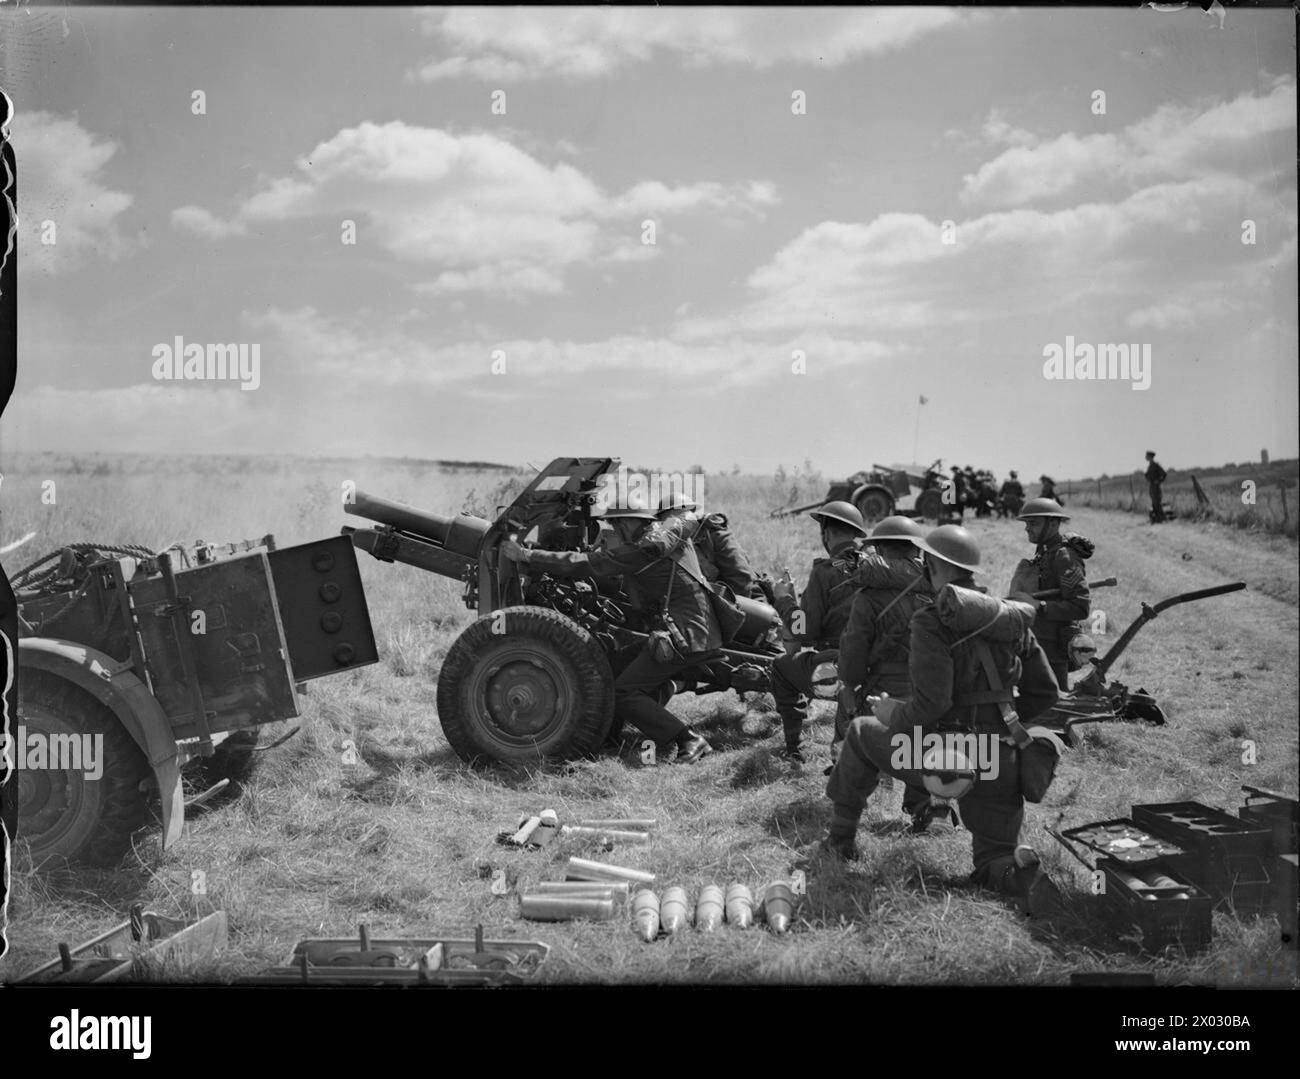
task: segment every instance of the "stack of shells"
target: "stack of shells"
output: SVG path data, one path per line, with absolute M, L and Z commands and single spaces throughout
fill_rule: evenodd
M 652 942 L 662 935 L 670 936 L 694 925 L 698 931 L 712 932 L 725 923 L 743 930 L 751 927 L 758 916 L 775 934 L 784 934 L 790 927 L 794 905 L 794 893 L 788 881 L 775 881 L 762 890 L 760 902 L 756 905 L 750 887 L 738 882 L 730 884 L 725 891 L 713 883 L 702 888 L 694 908 L 694 918 L 686 889 L 678 886 L 666 888 L 661 897 L 649 888 L 644 886 L 632 896 L 632 917 L 637 934 L 646 942 Z

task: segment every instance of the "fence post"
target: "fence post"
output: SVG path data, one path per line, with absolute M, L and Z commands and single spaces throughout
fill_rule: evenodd
M 1288 511 L 1286 497 L 1286 486 L 1284 481 L 1279 481 L 1278 486 L 1281 498 L 1283 517 L 1283 529 L 1287 528 L 1288 520 Z

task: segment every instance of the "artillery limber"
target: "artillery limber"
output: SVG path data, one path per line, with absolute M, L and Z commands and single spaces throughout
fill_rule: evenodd
M 134 831 L 148 821 L 151 797 L 159 797 L 164 848 L 179 838 L 186 804 L 180 774 L 186 765 L 215 786 L 250 770 L 259 727 L 299 715 L 299 692 L 306 681 L 376 662 L 377 654 L 354 551 L 342 536 L 277 550 L 273 535 L 223 546 L 202 542 L 155 552 L 145 547 L 82 543 L 61 547 L 11 577 L 19 612 L 17 724 L 10 723 L 9 760 L 17 767 L 18 837 L 27 842 L 34 865 L 55 861 L 117 862 Z
M 357 492 L 344 510 L 376 522 L 377 526 L 343 529 L 357 547 L 384 561 L 405 563 L 463 582 L 465 605 L 480 615 L 453 644 L 440 670 L 437 693 L 439 719 L 450 744 L 464 760 L 531 761 L 574 758 L 597 752 L 613 725 L 613 680 L 643 647 L 652 628 L 652 613 L 639 610 L 619 588 L 589 579 L 567 579 L 530 571 L 502 557 L 499 546 L 507 537 L 555 551 L 584 551 L 599 541 L 600 492 L 620 462 L 614 458 L 560 458 L 551 462 L 493 521 L 470 515 L 444 516 Z M 771 661 L 783 652 L 772 607 L 746 597 L 737 597 L 747 621 L 717 659 L 687 674 L 694 678 L 681 688 L 699 694 L 733 689 L 741 692 L 768 689 Z

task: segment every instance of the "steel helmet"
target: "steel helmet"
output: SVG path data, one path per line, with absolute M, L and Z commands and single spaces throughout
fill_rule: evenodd
M 699 504 L 695 499 L 681 491 L 673 490 L 663 496 L 658 507 L 658 515 L 662 516 L 666 513 L 676 510 L 694 510 L 699 508 Z
M 1010 477 L 1014 479 L 1018 478 L 1018 474 L 1016 470 L 1010 470 Z
M 1039 497 L 1030 500 L 1025 503 L 1017 519 L 1023 520 L 1029 518 L 1039 517 L 1054 518 L 1069 520 L 1069 515 L 1065 514 L 1061 505 L 1052 499 Z
M 965 570 L 973 571 L 978 567 L 980 560 L 979 546 L 969 531 L 959 525 L 942 525 L 930 531 L 924 538 L 914 541 L 917 547 L 941 560 Z
M 655 512 L 650 509 L 648 499 L 642 490 L 629 490 L 623 505 L 615 503 L 607 507 L 601 515 L 602 519 L 625 518 L 638 518 L 652 521 L 657 519 Z
M 900 515 L 892 515 L 881 520 L 872 530 L 866 542 L 870 543 L 893 540 L 913 542 L 926 536 L 925 529 L 913 519 Z
M 862 515 L 857 508 L 845 501 L 838 500 L 828 502 L 822 506 L 812 511 L 809 515 L 814 518 L 819 518 L 825 521 L 832 521 L 849 526 L 865 536 L 867 532 Z

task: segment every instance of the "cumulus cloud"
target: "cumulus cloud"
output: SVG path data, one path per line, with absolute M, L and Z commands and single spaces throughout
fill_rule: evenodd
M 565 162 L 549 165 L 495 134 L 455 134 L 396 121 L 344 129 L 299 158 L 294 175 L 274 178 L 244 201 L 228 222 L 199 207 L 182 207 L 173 213 L 173 224 L 209 238 L 242 234 L 253 222 L 274 222 L 314 216 L 357 217 L 359 245 L 377 245 L 401 261 L 438 266 L 442 275 L 420 287 L 434 294 L 499 289 L 510 295 L 556 293 L 562 289 L 564 269 L 577 265 L 599 265 L 653 257 L 656 249 L 640 243 L 640 221 L 648 215 L 714 211 L 756 216 L 777 200 L 773 186 L 760 180 L 729 185 L 706 181 L 673 186 L 656 180 L 643 180 L 620 194 L 610 194 L 577 168 Z
M 190 205 L 175 209 L 171 215 L 171 224 L 178 230 L 209 239 L 218 239 L 246 234 L 247 228 L 239 221 L 224 221 L 201 207 Z
M 746 64 L 761 70 L 780 63 L 829 66 L 903 47 L 919 37 L 971 16 L 951 8 L 799 9 L 687 8 L 493 8 L 438 9 L 422 16 L 423 31 L 439 40 L 449 55 L 428 61 L 411 75 L 423 82 L 466 77 L 505 82 L 550 75 L 579 79 L 605 76 L 622 66 L 643 62 L 664 53 L 688 68 L 716 64 Z
M 444 343 L 400 329 L 305 308 L 290 310 L 275 309 L 250 317 L 250 323 L 273 334 L 280 370 L 292 377 L 310 375 L 312 382 L 344 383 L 365 369 L 368 385 L 413 389 L 469 385 L 491 377 L 493 360 L 503 355 L 508 387 L 518 383 L 520 393 L 535 393 L 539 383 L 555 385 L 558 379 L 599 377 L 603 393 L 623 388 L 629 395 L 643 394 L 648 379 L 670 387 L 708 384 L 711 389 L 762 384 L 789 377 L 793 354 L 802 351 L 811 370 L 828 371 L 880 361 L 895 351 L 880 342 L 816 331 L 758 345 L 731 335 L 700 342 L 630 333 L 591 341 L 517 338 Z
M 1068 132 L 1040 142 L 1025 132 L 1015 132 L 1016 144 L 965 177 L 961 194 L 964 201 L 994 206 L 1018 206 L 1059 196 L 1082 186 L 1110 182 L 1127 185 L 1164 179 L 1269 170 L 1274 166 L 1267 142 L 1269 136 L 1295 130 L 1296 96 L 1294 79 L 1280 80 L 1265 94 L 1243 94 L 1233 100 L 1206 106 L 1168 104 L 1116 133 L 1081 135 Z M 984 128 L 994 138 L 1005 134 L 1001 119 L 993 116 Z
M 45 111 L 19 112 L 11 124 L 11 135 L 21 172 L 19 243 L 23 264 L 54 272 L 68 270 L 84 263 L 91 255 L 114 260 L 131 250 L 133 243 L 121 232 L 121 216 L 133 203 L 132 195 L 108 187 L 103 173 L 119 148 L 115 142 L 99 139 L 76 121 Z M 54 223 L 53 243 L 43 242 L 47 221 Z

